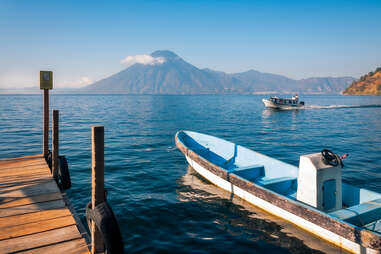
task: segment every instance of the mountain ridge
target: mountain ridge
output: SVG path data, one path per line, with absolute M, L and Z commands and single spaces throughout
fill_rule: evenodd
M 135 94 L 245 94 L 268 93 L 289 93 L 324 94 L 331 93 L 338 94 L 356 79 L 349 77 L 317 77 L 298 80 L 292 79 L 282 75 L 260 72 L 252 69 L 245 72 L 235 73 L 228 73 L 217 71 L 207 68 L 201 69 L 187 62 L 173 52 L 168 50 L 159 50 L 154 52 L 150 55 L 154 61 L 150 63 L 136 63 L 123 70 L 104 79 L 100 80 L 81 89 L 87 92 L 118 93 Z

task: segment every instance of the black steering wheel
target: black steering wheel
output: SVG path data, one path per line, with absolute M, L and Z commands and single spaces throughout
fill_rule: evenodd
M 340 164 L 341 167 L 343 167 L 343 163 L 341 159 L 338 155 L 327 149 L 323 149 L 321 152 L 322 158 L 323 163 L 327 165 L 336 166 L 338 166 Z

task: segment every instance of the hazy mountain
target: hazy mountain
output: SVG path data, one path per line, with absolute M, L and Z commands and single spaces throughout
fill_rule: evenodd
M 161 57 L 165 59 L 164 63 L 152 65 L 135 64 L 120 72 L 107 78 L 85 87 L 86 90 L 90 90 L 106 92 L 118 92 L 138 94 L 192 94 L 219 93 L 223 92 L 225 87 L 229 87 L 240 82 L 232 77 L 217 73 L 202 70 L 186 62 L 171 51 L 157 51 L 151 54 L 152 57 Z
M 253 70 L 241 73 L 233 74 L 233 76 L 247 84 L 251 88 L 257 91 L 265 91 L 279 93 L 288 93 L 292 92 L 297 93 L 306 93 L 310 94 L 319 93 L 323 94 L 334 93 L 339 93 L 345 89 L 351 82 L 355 79 L 351 77 L 324 77 L 310 78 L 298 80 L 291 79 L 281 75 L 272 74 L 268 73 L 263 73 Z
M 222 93 L 241 94 L 266 93 L 339 93 L 347 87 L 354 79 L 350 77 L 334 78 L 311 78 L 300 80 L 295 80 L 279 75 L 267 73 L 263 73 L 253 70 L 241 73 L 231 74 L 214 71 L 210 69 L 200 69 L 185 61 L 174 53 L 170 51 L 156 51 L 150 55 L 156 59 L 162 60 L 148 64 L 135 64 L 122 71 L 102 80 L 96 82 L 82 89 L 83 92 L 109 93 L 150 94 L 218 94 Z

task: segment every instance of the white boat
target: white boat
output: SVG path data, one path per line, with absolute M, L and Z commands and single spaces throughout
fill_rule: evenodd
M 340 158 L 333 154 L 325 154 L 317 153 L 300 156 L 299 168 L 222 139 L 208 135 L 189 131 L 179 131 L 175 138 L 176 145 L 185 156 L 189 164 L 202 176 L 214 184 L 251 203 L 306 230 L 311 233 L 353 253 L 381 253 L 381 194 L 365 189 L 342 183 L 341 174 Z
M 269 108 L 280 109 L 295 109 L 304 107 L 304 102 L 302 101 L 299 102 L 299 98 L 298 95 L 296 95 L 291 98 L 281 98 L 274 96 L 272 96 L 268 99 L 262 99 L 263 102 L 265 106 Z

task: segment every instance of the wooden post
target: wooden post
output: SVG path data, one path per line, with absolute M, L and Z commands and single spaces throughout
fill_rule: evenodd
M 53 125 L 52 130 L 52 170 L 53 178 L 56 179 L 58 178 L 58 167 L 59 163 L 58 159 L 59 153 L 59 111 L 57 110 L 53 110 L 52 125 Z
M 43 155 L 46 159 L 48 155 L 49 135 L 49 89 L 44 89 L 43 102 Z
M 104 180 L 104 126 L 93 126 L 92 129 L 92 208 L 101 203 L 105 201 Z M 94 223 L 92 223 L 91 228 L 91 250 L 92 254 L 104 252 L 104 245 L 103 240 L 100 233 L 97 229 Z

